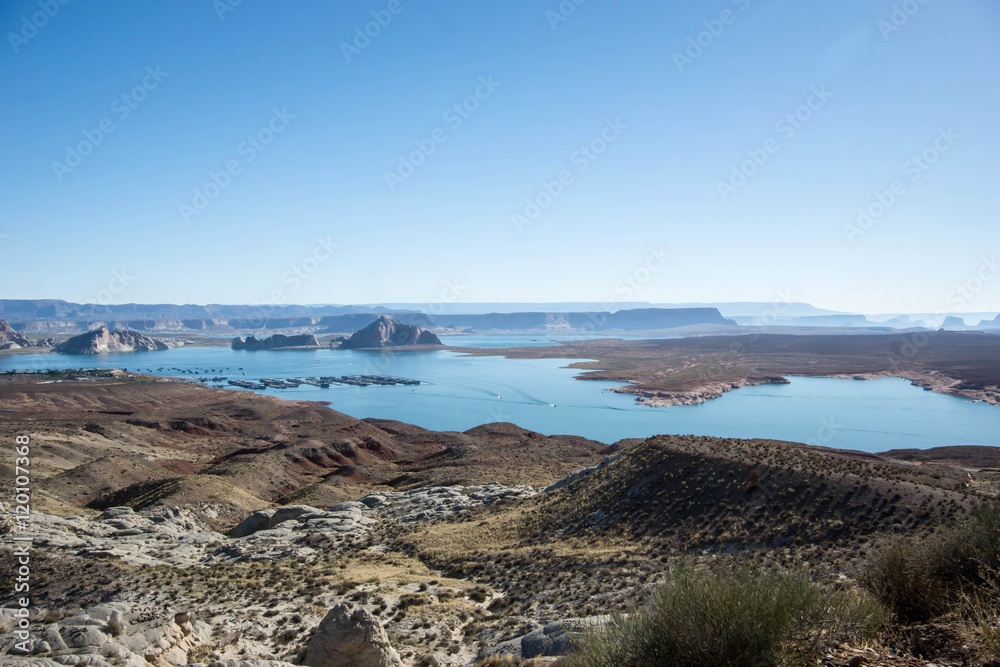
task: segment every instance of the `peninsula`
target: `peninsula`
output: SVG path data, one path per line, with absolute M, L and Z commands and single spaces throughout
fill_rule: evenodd
M 572 363 L 569 367 L 586 370 L 578 379 L 628 383 L 610 390 L 635 396 L 638 402 L 656 406 L 698 404 L 739 387 L 789 381 L 784 376 L 837 377 L 860 379 L 895 376 L 931 390 L 1000 405 L 1000 336 L 976 332 L 929 331 L 904 334 L 811 335 L 763 334 L 694 337 L 679 339 L 635 340 L 605 339 L 566 342 L 553 346 L 496 349 L 482 348 L 460 348 L 463 353 L 479 356 L 501 355 L 510 358 L 575 358 L 589 360 Z

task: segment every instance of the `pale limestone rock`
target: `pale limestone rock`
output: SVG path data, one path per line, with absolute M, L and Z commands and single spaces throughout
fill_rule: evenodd
M 378 620 L 364 609 L 350 609 L 347 605 L 341 604 L 332 608 L 322 620 L 316 633 L 307 646 L 304 664 L 310 667 L 401 667 L 402 663 L 398 654 L 390 645 L 387 634 Z

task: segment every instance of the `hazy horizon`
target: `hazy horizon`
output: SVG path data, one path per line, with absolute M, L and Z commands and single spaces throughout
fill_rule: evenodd
M 268 306 L 298 308 L 362 308 L 422 312 L 429 314 L 482 314 L 528 312 L 534 309 L 550 312 L 613 311 L 635 309 L 716 308 L 726 317 L 760 317 L 769 321 L 777 319 L 816 316 L 859 315 L 884 321 L 892 317 L 909 316 L 915 319 L 938 319 L 948 316 L 965 317 L 967 324 L 973 325 L 982 320 L 991 320 L 1000 314 L 1000 310 L 977 310 L 924 312 L 920 311 L 868 312 L 857 310 L 832 310 L 806 302 L 780 299 L 772 302 L 752 301 L 727 301 L 672 303 L 658 303 L 638 301 L 620 302 L 549 301 L 535 302 L 517 302 L 511 301 L 477 302 L 438 299 L 428 302 L 297 303 L 263 304 Z M 227 307 L 258 306 L 262 304 L 206 302 L 147 303 L 141 302 L 99 302 L 93 303 L 80 303 L 76 305 L 103 307 L 151 306 L 208 307 L 212 306 Z M 36 301 L 59 301 L 75 303 L 64 299 L 40 299 Z M 0 307 L 0 320 L 5 316 Z

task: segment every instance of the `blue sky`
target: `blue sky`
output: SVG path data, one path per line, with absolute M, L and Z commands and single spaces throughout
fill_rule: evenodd
M 381 0 L 279 3 L 12 1 L 0 5 L 4 42 L 0 47 L 0 188 L 0 293 L 4 297 L 152 303 L 336 303 L 468 301 L 775 301 L 790 296 L 822 307 L 867 312 L 1000 310 L 997 157 L 1000 153 L 1000 7 L 989 0 L 810 3 L 770 0 L 675 2 Z

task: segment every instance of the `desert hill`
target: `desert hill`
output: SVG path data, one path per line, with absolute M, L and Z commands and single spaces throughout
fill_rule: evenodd
M 227 530 L 252 510 L 289 501 L 325 505 L 363 494 L 361 484 L 401 488 L 438 483 L 550 483 L 575 469 L 591 465 L 609 452 L 607 445 L 575 436 L 545 436 L 508 425 L 483 426 L 465 433 L 428 431 L 412 425 L 383 420 L 359 420 L 332 410 L 322 403 L 287 401 L 253 393 L 202 388 L 174 382 L 118 379 L 87 384 L 67 383 L 0 382 L 0 400 L 5 416 L 31 420 L 37 443 L 33 449 L 39 492 L 48 497 L 47 506 L 65 513 L 79 507 L 213 504 L 218 517 L 211 523 Z M 0 435 L 12 434 L 19 426 L 11 419 L 0 420 Z
M 494 606 L 510 615 L 554 619 L 571 614 L 584 616 L 626 609 L 635 591 L 640 591 L 679 558 L 695 556 L 766 566 L 807 567 L 821 577 L 852 576 L 872 546 L 888 535 L 926 534 L 965 515 L 971 505 L 970 491 L 985 491 L 995 483 L 996 474 L 972 475 L 949 465 L 913 466 L 878 455 L 816 448 L 787 442 L 684 436 L 659 436 L 645 440 L 619 444 L 617 452 L 592 469 L 570 477 L 543 493 L 509 503 L 500 509 L 483 509 L 436 523 L 394 532 L 397 546 L 439 569 L 504 591 L 505 599 Z
M 657 436 L 622 452 L 618 458 L 558 492 L 534 512 L 546 535 L 554 530 L 582 534 L 616 534 L 632 538 L 652 537 L 676 548 L 723 550 L 771 547 L 795 541 L 799 543 L 846 541 L 881 531 L 901 531 L 950 519 L 965 505 L 969 478 L 955 468 L 935 467 L 931 470 L 892 463 L 879 456 L 852 452 L 825 451 L 777 441 L 723 439 L 689 436 Z

